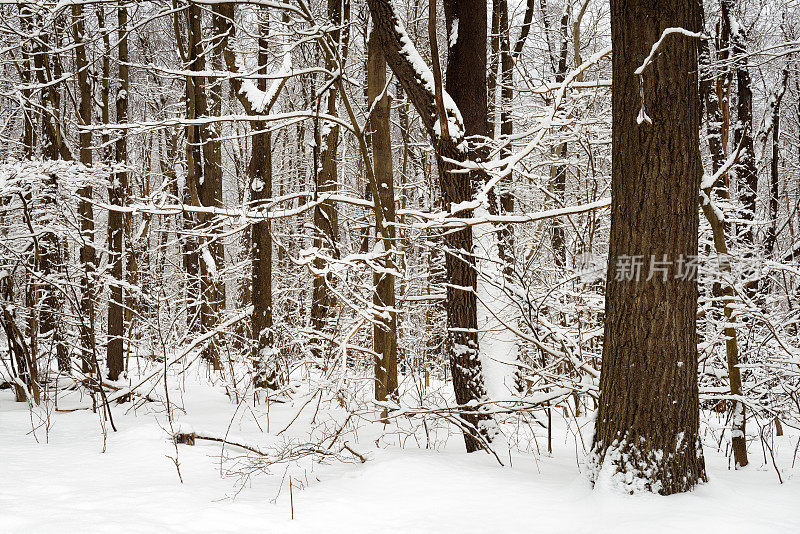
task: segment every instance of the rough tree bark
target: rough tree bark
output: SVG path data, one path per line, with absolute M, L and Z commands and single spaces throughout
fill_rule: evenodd
M 700 4 L 678 0 L 611 0 L 613 61 L 612 120 L 612 216 L 605 313 L 606 317 L 599 404 L 591 459 L 593 482 L 611 480 L 631 491 L 647 490 L 667 494 L 686 491 L 707 478 L 698 430 L 699 420 L 696 317 L 698 293 L 696 277 L 678 270 L 680 259 L 688 260 L 697 255 L 699 220 L 697 197 L 700 185 L 699 118 L 697 39 L 679 33 L 667 36 L 654 60 L 643 72 L 643 99 L 639 99 L 640 79 L 635 73 L 666 28 L 679 27 L 694 32 L 700 32 Z M 635 256 L 644 257 L 643 277 L 635 277 L 635 270 L 627 269 L 620 278 L 617 269 Z M 648 269 L 663 259 L 675 262 L 665 275 L 659 272 L 648 281 Z M 652 122 L 642 120 L 645 110 Z

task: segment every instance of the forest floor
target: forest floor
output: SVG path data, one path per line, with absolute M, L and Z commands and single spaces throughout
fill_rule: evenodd
M 331 451 L 341 454 L 320 464 L 314 456 L 268 466 L 243 449 L 199 439 L 194 446 L 177 445 L 180 478 L 174 462 L 176 447 L 170 438 L 170 424 L 161 404 L 113 404 L 115 431 L 102 432 L 99 416 L 90 410 L 47 412 L 14 402 L 10 389 L 0 392 L 0 532 L 119 533 L 123 532 L 408 533 L 511 533 L 682 532 L 725 533 L 800 532 L 800 458 L 793 462 L 799 436 L 791 430 L 771 443 L 784 484 L 780 484 L 770 455 L 756 438 L 750 445 L 751 466 L 738 471 L 730 470 L 724 452 L 718 452 L 710 436 L 705 451 L 710 481 L 690 493 L 666 497 L 651 494 L 625 495 L 609 489 L 592 490 L 580 468 L 591 427 L 589 419 L 568 420 L 554 415 L 553 454 L 546 453 L 547 431 L 537 425 L 525 453 L 497 450 L 504 467 L 488 453 L 464 454 L 461 437 L 436 424 L 414 434 L 375 422 L 360 424 L 341 433 Z M 182 386 L 171 391 L 174 417 L 173 428 L 218 436 L 279 453 L 289 444 L 313 442 L 322 428 L 332 436 L 347 412 L 335 402 L 318 402 L 309 394 L 281 404 L 266 404 L 232 403 L 222 386 L 192 371 L 181 376 Z M 60 393 L 59 408 L 79 407 L 88 400 L 75 393 Z M 362 464 L 355 453 L 367 458 Z

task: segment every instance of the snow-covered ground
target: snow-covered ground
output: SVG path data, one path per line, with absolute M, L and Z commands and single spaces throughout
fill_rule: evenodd
M 759 442 L 751 444 L 751 466 L 739 471 L 729 470 L 723 454 L 705 448 L 711 481 L 688 494 L 665 497 L 650 494 L 628 495 L 590 488 L 581 472 L 582 446 L 556 417 L 553 454 L 516 453 L 500 452 L 506 467 L 485 453 L 466 455 L 460 437 L 436 440 L 437 450 L 425 449 L 425 441 L 392 432 L 381 438 L 382 424 L 365 424 L 344 438 L 353 450 L 368 457 L 368 461 L 316 463 L 308 458 L 290 466 L 278 465 L 243 479 L 246 451 L 209 441 L 177 446 L 182 484 L 173 462 L 177 449 L 170 440 L 166 416 L 151 403 L 125 414 L 130 404 L 113 406 L 117 432 L 101 433 L 98 415 L 88 410 L 49 413 L 49 431 L 45 432 L 45 414 L 14 402 L 10 390 L 0 392 L 0 533 L 50 532 L 123 532 L 414 533 L 490 533 L 671 532 L 725 533 L 800 532 L 800 465 L 792 466 L 798 434 L 775 439 L 776 460 L 785 483 L 780 484 L 768 453 L 766 466 Z M 336 408 L 310 402 L 289 430 L 276 437 L 308 398 L 270 406 L 269 433 L 265 405 L 232 404 L 220 387 L 213 389 L 195 377 L 175 398 L 187 411 L 176 410 L 175 425 L 266 447 L 290 438 L 301 439 L 310 435 L 309 419 L 333 425 Z M 78 399 L 65 397 L 58 401 L 61 408 L 77 404 Z M 544 429 L 537 429 L 538 447 L 546 448 Z M 585 422 L 584 439 L 592 424 Z

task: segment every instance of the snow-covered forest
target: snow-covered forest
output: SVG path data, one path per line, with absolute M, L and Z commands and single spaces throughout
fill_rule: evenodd
M 800 532 L 800 32 L 799 0 L 116 0 L 0 1 L 0 532 L 676 532 Z

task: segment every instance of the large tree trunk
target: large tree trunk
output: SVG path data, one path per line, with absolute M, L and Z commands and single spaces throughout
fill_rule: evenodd
M 630 491 L 648 490 L 664 494 L 686 491 L 706 478 L 698 427 L 699 420 L 696 318 L 698 291 L 695 275 L 679 272 L 677 263 L 697 256 L 699 217 L 696 202 L 700 184 L 699 118 L 697 39 L 680 34 L 669 35 L 642 77 L 644 99 L 639 98 L 639 77 L 634 73 L 666 28 L 677 27 L 696 32 L 700 31 L 700 5 L 676 0 L 611 0 L 613 61 L 612 124 L 612 218 L 605 315 L 606 319 L 599 405 L 592 452 L 593 482 L 616 482 Z M 663 258 L 674 263 L 665 276 L 658 272 L 650 280 L 648 269 Z M 617 270 L 633 257 L 643 258 L 642 277 L 635 276 L 635 270 Z M 642 106 L 653 122 L 637 121 Z
M 379 195 L 378 203 L 382 211 L 382 218 L 393 247 L 396 234 L 395 226 L 395 204 L 392 165 L 392 152 L 390 132 L 390 108 L 386 75 L 386 60 L 379 42 L 375 36 L 371 34 L 368 44 L 367 94 L 369 106 L 372 110 L 367 128 L 371 141 L 373 156 L 373 170 Z M 380 264 L 383 270 L 373 275 L 374 288 L 373 303 L 377 311 L 382 314 L 373 326 L 373 350 L 377 355 L 375 363 L 375 399 L 381 401 L 396 395 L 398 386 L 397 365 L 397 313 L 395 309 L 395 266 L 393 250 L 379 249 L 385 255 Z M 377 228 L 378 235 L 377 243 L 384 243 Z
M 123 279 L 123 263 L 122 250 L 124 227 L 123 215 L 120 211 L 110 210 L 108 222 L 109 259 L 111 275 L 110 294 L 108 309 L 108 318 L 107 364 L 110 380 L 117 380 L 124 369 L 123 341 L 124 325 L 124 310 L 123 291 L 121 283 Z M 128 119 L 128 98 L 129 82 L 127 22 L 128 16 L 127 8 L 123 3 L 118 8 L 118 35 L 119 85 L 116 97 L 116 119 L 118 123 L 126 123 Z M 128 175 L 123 169 L 114 173 L 109 191 L 109 203 L 115 206 L 124 206 Z M 123 132 L 115 142 L 115 159 L 118 164 L 125 164 L 127 159 L 127 146 L 126 137 Z

